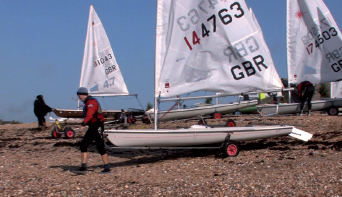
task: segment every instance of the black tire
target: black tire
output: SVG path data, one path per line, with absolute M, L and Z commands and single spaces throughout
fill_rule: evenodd
M 230 119 L 228 119 L 225 124 L 226 127 L 236 127 L 236 124 L 234 120 Z
M 339 109 L 335 107 L 330 107 L 327 112 L 328 112 L 328 115 L 337 116 L 339 113 Z
M 240 151 L 240 147 L 238 143 L 234 141 L 229 141 L 225 143 L 223 149 L 223 153 L 225 156 L 226 157 L 234 157 L 238 156 L 238 155 Z
M 142 122 L 148 124 L 152 123 L 151 122 L 147 114 L 145 114 L 142 119 Z
M 234 112 L 234 115 L 242 115 L 241 111 L 238 110 Z
M 53 130 L 51 132 L 51 137 L 54 138 L 58 138 L 62 135 L 59 133 L 58 132 L 56 129 L 57 128 L 53 128 Z
M 74 138 L 75 137 L 75 133 L 73 129 L 70 127 L 65 127 L 64 131 L 65 137 L 71 139 L 69 138 Z
M 198 123 L 198 125 L 207 125 L 207 122 L 204 120 L 199 120 Z

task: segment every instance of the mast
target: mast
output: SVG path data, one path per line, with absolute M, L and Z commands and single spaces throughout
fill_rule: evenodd
M 86 46 L 88 41 L 86 40 L 88 40 L 89 32 L 88 27 L 89 29 L 89 24 L 91 20 L 91 15 L 93 7 L 92 3 L 90 6 L 89 13 L 88 17 L 87 30 L 85 41 L 85 45 L 83 46 Z M 82 76 L 84 72 L 84 68 L 85 69 L 83 65 L 85 64 L 86 58 L 85 56 L 86 52 L 86 47 L 84 50 L 82 61 L 82 66 L 81 71 L 80 82 L 79 87 L 83 86 L 82 85 Z M 80 101 L 77 97 L 77 109 L 80 109 Z
M 157 93 L 158 89 L 158 84 L 157 74 L 159 74 L 159 72 L 157 70 L 157 66 L 160 62 L 159 52 L 160 50 L 160 45 L 161 41 L 159 35 L 158 37 L 158 33 L 162 27 L 159 26 L 162 24 L 162 11 L 163 5 L 162 7 L 163 2 L 159 0 L 157 0 L 157 11 L 156 24 L 157 24 L 155 33 L 156 41 L 155 48 L 155 52 L 154 79 L 154 122 L 154 129 L 157 130 L 158 128 L 158 102 Z M 160 91 L 158 94 L 159 95 L 160 95 Z
M 289 36 L 288 38 L 289 33 L 288 35 L 289 15 L 289 5 L 290 1 L 289 3 L 290 0 L 287 0 L 287 7 L 286 5 L 287 11 L 287 23 L 286 38 L 286 45 L 288 48 Z M 287 66 L 288 82 L 288 88 L 290 88 L 290 78 L 289 65 L 288 67 L 290 59 L 289 57 L 289 53 L 287 49 Z M 288 93 L 289 97 L 289 101 L 287 102 L 291 103 L 291 90 L 289 90 Z

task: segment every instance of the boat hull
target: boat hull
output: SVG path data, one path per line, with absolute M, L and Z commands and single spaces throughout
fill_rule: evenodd
M 158 114 L 158 121 L 168 121 L 182 119 L 190 118 L 195 117 L 201 115 L 211 115 L 218 112 L 222 114 L 223 115 L 225 114 L 234 112 L 239 109 L 251 106 L 254 106 L 258 104 L 258 100 L 253 100 L 251 101 L 243 101 L 234 103 L 226 104 L 221 104 L 206 106 L 192 108 L 186 109 L 179 109 L 167 111 L 159 111 Z M 148 113 L 148 114 L 153 121 L 154 117 L 154 113 L 152 112 L 153 113 Z
M 177 129 L 173 130 L 160 129 L 160 130 L 149 129 L 135 130 L 106 130 L 105 132 L 109 141 L 116 146 L 121 147 L 171 147 L 194 146 L 214 144 L 222 143 L 229 139 L 230 134 L 230 140 L 239 141 L 253 140 L 258 139 L 287 135 L 291 133 L 294 127 L 290 126 L 269 126 L 247 127 L 219 127 L 215 128 L 199 126 L 200 128 Z
M 258 114 L 258 111 L 257 106 L 252 106 L 244 108 L 238 110 L 240 113 L 245 114 Z
M 64 118 L 84 118 L 83 114 L 83 110 L 79 110 L 61 109 L 55 109 L 53 112 L 58 116 Z M 102 112 L 105 118 L 109 118 L 109 117 L 113 118 L 119 113 L 121 113 L 121 110 L 103 110 Z M 134 110 L 132 111 L 125 111 L 126 115 L 130 115 L 131 114 L 134 116 L 142 116 L 145 112 L 142 110 Z
M 55 109 L 54 111 L 55 115 L 56 115 L 63 118 L 84 118 L 83 114 L 83 110 L 78 110 L 60 109 Z M 114 118 L 115 114 L 122 112 L 121 111 L 121 110 L 104 110 L 103 113 L 105 117 L 113 116 Z
M 257 105 L 257 108 L 260 113 L 264 115 L 273 114 L 292 114 L 299 113 L 300 111 L 300 103 L 286 103 L 282 104 L 275 104 L 261 105 Z M 322 100 L 312 101 L 312 107 L 311 111 L 319 111 L 326 110 L 332 107 L 334 107 L 338 108 L 342 107 L 342 99 L 329 99 L 325 100 Z M 305 105 L 304 110 L 304 111 L 308 111 L 307 105 Z

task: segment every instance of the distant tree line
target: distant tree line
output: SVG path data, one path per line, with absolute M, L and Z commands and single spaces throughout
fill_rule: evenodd
M 21 124 L 24 122 L 17 121 L 11 120 L 13 121 L 3 121 L 1 118 L 0 120 L 0 125 L 13 124 Z

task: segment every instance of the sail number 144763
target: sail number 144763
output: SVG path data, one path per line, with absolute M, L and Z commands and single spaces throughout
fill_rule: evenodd
M 234 10 L 238 12 L 237 13 L 233 15 L 229 14 L 228 15 L 229 9 L 224 8 L 218 11 L 217 15 L 216 17 L 216 14 L 211 15 L 207 20 L 208 23 L 212 23 L 212 33 L 216 32 L 216 27 L 217 25 L 216 18 L 218 15 L 218 17 L 222 23 L 222 24 L 227 25 L 233 22 L 233 18 L 240 18 L 244 15 L 244 11 L 241 6 L 239 2 L 235 2 L 230 5 L 230 9 L 230 10 Z M 180 16 L 177 21 L 179 26 L 182 31 L 186 31 L 190 28 L 190 24 L 186 24 L 185 21 L 186 21 L 186 17 L 184 16 Z M 199 22 L 199 15 L 196 9 L 191 9 L 188 14 L 188 16 L 191 16 L 191 23 L 195 25 Z M 211 30 L 207 28 L 208 24 L 203 23 L 202 22 L 201 27 L 202 38 L 209 37 Z M 193 45 L 200 44 L 200 39 L 196 31 L 192 31 L 192 43 Z M 192 50 L 193 48 L 187 37 L 184 37 L 184 40 L 189 49 Z M 208 14 L 208 11 L 204 10 L 200 3 L 198 6 L 200 10 Z M 210 1 L 211 2 L 211 6 L 213 9 L 215 5 L 212 3 L 216 1 Z

